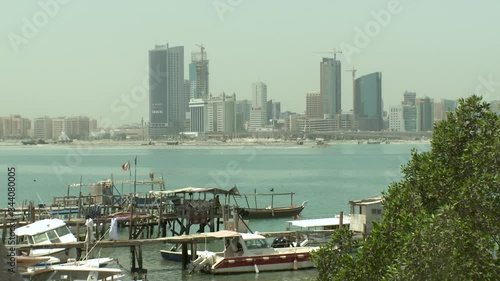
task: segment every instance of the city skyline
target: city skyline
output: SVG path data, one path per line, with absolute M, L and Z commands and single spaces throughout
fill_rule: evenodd
M 352 77 L 345 70 L 357 68 L 356 78 L 375 72 L 383 73 L 384 81 L 382 90 L 384 109 L 399 104 L 405 90 L 416 92 L 418 97 L 457 99 L 475 93 L 482 94 L 488 100 L 498 99 L 500 74 L 494 60 L 500 39 L 488 32 L 500 22 L 495 13 L 499 4 L 489 0 L 480 5 L 442 1 L 438 3 L 424 3 L 416 1 L 372 1 L 361 6 L 354 3 L 300 2 L 290 5 L 283 1 L 268 2 L 258 1 L 216 1 L 204 3 L 162 2 L 117 4 L 113 1 L 98 4 L 101 9 L 92 9 L 97 2 L 85 3 L 53 0 L 29 3 L 8 2 L 0 11 L 3 23 L 0 32 L 5 38 L 0 44 L 2 64 L 0 68 L 0 75 L 4 78 L 1 90 L 3 101 L 0 105 L 0 115 L 21 114 L 29 118 L 84 115 L 93 116 L 100 121 L 107 119 L 114 126 L 148 119 L 149 85 L 143 81 L 149 78 L 147 52 L 154 45 L 168 43 L 172 46 L 184 46 L 184 74 L 188 73 L 189 56 L 200 49 L 196 44 L 203 44 L 210 56 L 210 94 L 217 95 L 223 92 L 236 93 L 238 100 L 251 99 L 251 94 L 248 85 L 259 80 L 268 84 L 268 97 L 282 102 L 281 111 L 305 112 L 305 93 L 320 90 L 318 62 L 334 55 L 315 53 L 341 51 L 336 58 L 342 62 L 342 111 L 349 111 L 352 107 Z M 183 28 L 166 28 L 177 23 Z M 333 18 L 331 11 L 343 11 Z M 120 11 L 110 16 L 110 11 Z M 160 17 L 166 10 L 168 16 Z

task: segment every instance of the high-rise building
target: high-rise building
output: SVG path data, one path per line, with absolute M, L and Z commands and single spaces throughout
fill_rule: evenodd
M 153 49 L 149 51 L 149 67 L 150 71 L 149 75 L 150 101 L 150 125 L 149 132 L 150 138 L 159 138 L 164 137 L 169 134 L 176 134 L 183 129 L 185 114 L 186 110 L 185 105 L 184 74 L 184 46 L 169 47 L 168 45 L 158 45 Z
M 323 60 L 320 64 L 320 93 L 322 97 L 322 102 L 323 114 L 325 114 L 327 118 L 334 118 L 336 115 L 341 113 L 341 62 L 333 58 L 323 58 Z
M 280 119 L 281 109 L 281 102 L 275 101 L 273 101 L 272 106 L 272 120 L 276 120 Z
M 457 106 L 457 102 L 456 100 L 442 99 L 438 102 L 434 102 L 433 111 L 434 109 L 434 122 L 445 120 L 447 119 L 447 116 L 448 112 L 455 112 Z
M 433 128 L 434 118 L 433 100 L 428 97 L 423 97 L 425 98 L 420 98 L 416 99 L 417 113 L 417 131 L 432 131 Z
M 247 126 L 250 121 L 250 112 L 252 109 L 252 102 L 248 100 L 242 100 L 236 102 L 236 114 L 241 114 L 241 118 L 242 124 L 239 124 L 244 126 L 246 124 L 247 124 Z
M 402 104 L 407 105 L 415 105 L 416 97 L 416 93 L 414 92 L 405 91 L 403 95 L 404 95 L 404 102 L 403 100 Z
M 401 104 L 403 105 L 391 106 L 389 114 L 389 131 L 402 132 L 409 132 L 417 130 L 417 107 L 413 105 L 407 105 Z
M 270 124 L 273 118 L 273 103 L 272 99 L 270 100 L 268 100 L 266 104 L 266 124 Z
M 192 132 L 205 133 L 208 127 L 207 123 L 208 119 L 207 117 L 208 105 L 206 100 L 200 99 L 191 99 L 189 103 L 190 114 L 191 118 L 190 127 L 190 131 Z
M 267 120 L 267 85 L 261 81 L 252 83 L 252 107 L 250 115 L 250 130 L 255 130 L 259 128 L 263 128 L 267 123 L 266 118 Z
M 207 115 L 208 119 L 207 124 L 207 132 L 232 133 L 236 132 L 236 126 L 235 103 L 236 95 L 234 94 L 230 96 L 224 93 L 217 97 L 210 97 L 208 100 L 208 108 Z
M 189 74 L 190 94 L 190 98 L 194 98 L 197 99 L 202 98 L 206 100 L 209 94 L 209 63 L 206 52 L 203 46 L 200 52 L 193 52 L 191 58 L 191 62 L 189 65 Z
M 7 117 L 0 118 L 2 130 L 0 133 L 0 136 L 6 138 L 10 138 L 14 139 L 30 137 L 31 131 L 31 120 L 27 118 L 24 118 L 20 115 L 14 114 L 16 115 L 11 115 Z
M 358 129 L 362 131 L 379 131 L 383 129 L 383 116 L 382 93 L 381 87 L 382 81 L 380 72 L 376 72 L 357 78 L 355 81 L 354 113 L 356 115 L 358 123 Z
M 34 129 L 34 133 L 33 135 L 35 139 L 40 139 L 44 140 L 53 139 L 52 130 L 52 119 L 47 116 L 44 117 L 36 118 L 35 117 L 33 124 Z
M 306 94 L 306 117 L 309 119 L 323 119 L 323 115 L 322 100 L 321 94 L 318 92 L 310 92 Z

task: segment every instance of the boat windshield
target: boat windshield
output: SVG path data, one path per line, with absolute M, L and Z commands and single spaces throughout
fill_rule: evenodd
M 47 232 L 47 234 L 52 244 L 53 243 L 59 243 L 61 242 L 55 231 L 56 230 L 52 230 L 52 231 Z
M 71 233 L 67 226 L 62 226 L 58 228 L 57 227 L 56 231 L 59 237 L 61 237 Z
M 253 239 L 251 240 L 245 240 L 245 242 L 247 249 L 258 249 L 267 248 L 269 247 L 266 240 L 264 239 Z
M 35 244 L 38 244 L 43 243 L 48 241 L 48 237 L 47 237 L 46 233 L 43 233 L 35 235 L 33 237 Z

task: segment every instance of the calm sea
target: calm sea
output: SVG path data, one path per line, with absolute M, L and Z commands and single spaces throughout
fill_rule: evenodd
M 324 147 L 297 146 L 293 147 L 258 146 L 228 147 L 140 146 L 101 146 L 72 144 L 65 146 L 52 145 L 30 146 L 0 146 L 0 180 L 6 188 L 0 189 L 0 206 L 7 206 L 7 167 L 16 167 L 16 200 L 19 206 L 23 201 L 50 204 L 53 196 L 65 196 L 70 183 L 90 183 L 112 177 L 116 180 L 130 180 L 130 171 L 122 171 L 121 165 L 130 160 L 132 179 L 136 170 L 138 179 L 148 179 L 149 172 L 165 180 L 167 189 L 183 188 L 188 186 L 229 188 L 236 185 L 241 193 L 268 193 L 272 187 L 275 192 L 295 192 L 294 203 L 299 204 L 307 200 L 308 204 L 301 215 L 301 219 L 333 216 L 342 211 L 349 214 L 348 201 L 379 195 L 392 182 L 400 179 L 400 166 L 408 162 L 412 147 L 422 152 L 429 149 L 429 144 L 334 144 Z M 146 247 L 144 254 L 145 266 L 148 270 L 148 280 L 276 280 L 306 280 L 315 278 L 316 270 L 251 274 L 233 276 L 215 276 L 195 274 L 190 275 L 180 269 L 180 264 L 162 260 L 157 246 Z M 287 218 L 261 221 L 250 221 L 250 228 L 254 231 L 274 231 L 285 230 Z M 120 264 L 129 269 L 129 249 L 103 249 L 101 255 L 118 258 Z M 274 200 L 275 205 L 286 205 L 290 203 L 290 197 Z M 125 193 L 131 192 L 131 186 L 116 186 Z M 139 187 L 138 192 L 148 192 L 150 186 Z M 272 202 L 258 201 L 258 205 L 267 206 Z M 79 190 L 70 190 L 70 194 L 76 195 Z M 121 235 L 128 236 L 125 228 Z M 137 156 L 137 164 L 134 168 L 134 160 Z

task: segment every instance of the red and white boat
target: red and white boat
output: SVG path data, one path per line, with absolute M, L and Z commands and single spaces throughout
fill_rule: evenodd
M 295 247 L 273 248 L 269 246 L 265 237 L 258 234 L 252 234 L 240 233 L 232 231 L 218 231 L 220 232 L 207 233 L 206 236 L 212 238 L 217 238 L 223 240 L 223 249 L 219 252 L 197 250 L 198 258 L 191 263 L 193 271 L 194 270 L 217 274 L 253 272 L 258 273 L 262 271 L 295 270 L 315 267 L 310 258 L 311 251 L 318 249 L 318 247 Z

